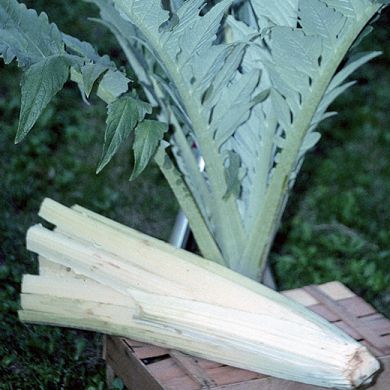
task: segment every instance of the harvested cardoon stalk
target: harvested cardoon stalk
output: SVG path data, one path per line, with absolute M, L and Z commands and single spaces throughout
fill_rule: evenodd
M 20 317 L 22 321 L 88 329 L 105 333 L 130 337 L 137 340 L 183 351 L 199 357 L 281 378 L 337 389 L 351 389 L 369 381 L 380 366 L 364 347 L 317 315 L 277 293 L 228 269 L 113 222 L 79 207 L 70 209 L 48 199 L 41 206 L 40 216 L 57 227 L 53 232 L 40 225 L 33 226 L 27 233 L 27 248 L 40 255 L 40 276 L 25 275 L 23 282 Z

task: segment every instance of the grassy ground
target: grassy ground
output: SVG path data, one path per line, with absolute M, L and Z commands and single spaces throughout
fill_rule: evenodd
M 102 105 L 82 106 L 74 88 L 66 88 L 55 100 L 26 141 L 16 147 L 13 143 L 19 106 L 19 74 L 14 67 L 0 64 L 0 184 L 0 389 L 104 389 L 104 367 L 101 357 L 101 337 L 92 333 L 40 326 L 28 326 L 18 323 L 16 315 L 21 274 L 36 272 L 36 260 L 24 248 L 24 238 L 27 227 L 37 222 L 36 212 L 43 197 L 48 196 L 66 204 L 78 203 L 155 236 L 167 239 L 177 207 L 169 190 L 157 169 L 153 166 L 136 183 L 127 182 L 132 159 L 125 147 L 105 172 L 97 177 L 94 173 L 103 138 L 105 111 Z M 390 212 L 387 201 L 390 196 L 390 133 L 387 127 L 390 99 L 390 76 L 386 71 L 390 64 L 390 53 L 386 45 L 390 35 L 388 28 L 390 17 L 387 11 L 375 32 L 364 43 L 366 50 L 377 49 L 386 50 L 382 57 L 358 73 L 359 85 L 336 103 L 334 107 L 341 115 L 322 126 L 323 140 L 319 147 L 307 158 L 272 254 L 272 262 L 280 288 L 287 288 L 337 279 L 342 281 L 374 304 L 378 309 L 389 314 Z M 71 6 L 59 0 L 32 0 L 27 3 L 38 9 L 45 9 L 62 30 L 98 43 L 100 48 L 122 61 L 110 37 L 90 22 L 85 22 L 84 15 L 94 15 L 90 4 L 78 2 Z

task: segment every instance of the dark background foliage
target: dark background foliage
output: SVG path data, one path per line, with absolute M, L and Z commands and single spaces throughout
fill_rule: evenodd
M 167 240 L 177 209 L 173 196 L 157 168 L 152 165 L 138 181 L 130 183 L 128 178 L 131 171 L 132 159 L 128 148 L 124 147 L 107 169 L 100 176 L 95 176 L 95 168 L 100 155 L 104 132 L 105 110 L 100 101 L 88 106 L 80 102 L 77 89 L 70 84 L 54 100 L 30 135 L 22 144 L 14 145 L 20 98 L 19 86 L 20 76 L 15 65 L 5 66 L 0 62 L 0 343 L 0 389 L 104 389 L 104 366 L 101 356 L 101 336 L 92 333 L 51 327 L 24 325 L 17 321 L 21 274 L 37 272 L 36 258 L 24 249 L 25 229 L 40 221 L 36 215 L 40 202 L 47 196 L 69 205 L 77 203 L 152 235 Z M 298 287 L 306 284 L 340 280 L 375 305 L 378 310 L 390 315 L 390 210 L 388 206 L 390 195 L 390 133 L 389 129 L 390 85 L 389 66 L 390 12 L 386 11 L 376 25 L 376 29 L 363 43 L 358 50 L 383 50 L 382 56 L 360 70 L 355 76 L 359 83 L 336 102 L 332 109 L 341 113 L 321 126 L 323 137 L 318 147 L 307 158 L 287 210 L 271 256 L 272 264 L 280 289 Z M 51 20 L 58 24 L 61 30 L 94 43 L 102 53 L 109 53 L 121 66 L 124 60 L 113 39 L 106 31 L 86 18 L 97 14 L 92 5 L 81 1 L 67 2 L 56 0 L 25 0 L 30 7 L 47 12 Z M 115 387 L 122 388 L 118 380 Z

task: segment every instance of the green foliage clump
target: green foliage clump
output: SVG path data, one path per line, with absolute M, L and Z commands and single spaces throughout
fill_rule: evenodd
M 358 86 L 353 93 L 347 93 L 333 105 L 333 109 L 340 112 L 339 116 L 332 118 L 322 126 L 324 141 L 306 161 L 281 232 L 278 236 L 272 257 L 281 289 L 297 287 L 312 283 L 340 280 L 374 305 L 378 309 L 390 317 L 390 213 L 388 200 L 390 196 L 390 135 L 387 126 L 390 101 L 389 74 L 387 70 L 390 65 L 390 51 L 385 42 L 389 35 L 390 12 L 386 10 L 373 33 L 367 37 L 363 43 L 364 49 L 369 50 L 383 44 L 385 51 L 380 58 L 357 74 Z

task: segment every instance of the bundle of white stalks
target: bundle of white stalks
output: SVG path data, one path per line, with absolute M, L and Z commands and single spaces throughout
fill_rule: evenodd
M 68 208 L 47 198 L 43 203 L 39 215 L 57 227 L 52 231 L 40 225 L 31 226 L 27 234 L 27 248 L 39 255 L 40 276 L 24 275 L 22 288 L 20 317 L 22 321 L 92 330 L 113 335 L 125 336 L 136 340 L 174 349 L 207 359 L 280 378 L 337 389 L 351 389 L 370 382 L 379 365 L 376 359 L 361 345 L 322 318 L 278 293 L 217 264 L 126 227 L 78 206 Z

